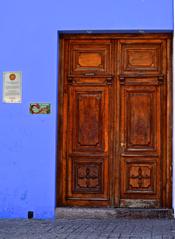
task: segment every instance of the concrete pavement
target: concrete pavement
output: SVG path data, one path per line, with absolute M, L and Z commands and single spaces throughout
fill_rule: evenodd
M 35 220 L 0 220 L 0 239 L 62 239 L 171 239 L 175 238 L 175 219 L 57 219 L 53 221 Z

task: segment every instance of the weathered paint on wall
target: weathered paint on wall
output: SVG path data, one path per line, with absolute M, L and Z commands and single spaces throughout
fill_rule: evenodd
M 173 13 L 172 0 L 110 0 L 106 1 L 95 0 L 83 1 L 77 0 L 73 1 L 39 0 L 37 1 L 7 0 L 0 3 L 0 73 L 1 77 L 0 86 L 0 183 L 0 218 L 14 218 L 18 217 L 25 218 L 28 211 L 34 211 L 34 218 L 53 218 L 55 205 L 55 182 L 56 148 L 56 123 L 57 101 L 57 65 L 58 61 L 57 46 L 57 31 L 64 30 L 169 30 L 173 30 Z M 2 103 L 2 73 L 5 71 L 22 71 L 23 75 L 23 99 L 21 104 L 6 104 Z M 29 104 L 32 102 L 49 102 L 52 106 L 50 115 L 33 115 L 29 113 Z

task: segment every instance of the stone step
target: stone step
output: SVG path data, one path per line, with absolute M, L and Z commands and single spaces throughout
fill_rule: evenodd
M 173 209 L 139 209 L 131 208 L 133 209 L 127 208 L 89 208 L 69 207 L 60 207 L 56 208 L 56 218 L 59 219 L 107 219 L 124 218 L 128 219 L 129 218 L 133 219 L 144 218 L 142 219 L 151 218 L 157 219 L 162 218 L 169 218 L 167 219 L 174 218 L 174 216 Z

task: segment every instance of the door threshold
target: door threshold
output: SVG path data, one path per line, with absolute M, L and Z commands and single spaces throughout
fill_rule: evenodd
M 115 219 L 119 218 L 128 219 L 137 219 L 143 218 L 148 219 L 155 218 L 153 219 L 165 218 L 169 219 L 174 218 L 173 211 L 173 209 L 151 209 L 131 208 L 95 208 L 65 207 L 57 207 L 56 210 L 56 219 Z

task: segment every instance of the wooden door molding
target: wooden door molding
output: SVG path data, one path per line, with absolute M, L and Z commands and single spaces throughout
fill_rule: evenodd
M 81 200 L 88 204 L 87 198 L 96 201 L 108 201 L 108 186 L 109 182 L 108 169 L 108 123 L 109 111 L 108 106 L 109 104 L 108 99 L 109 97 L 108 86 L 71 86 L 69 89 L 69 99 L 71 99 L 68 104 L 68 123 L 70 131 L 67 139 L 68 143 L 67 151 L 68 155 L 68 164 L 67 179 L 69 183 L 67 194 L 67 201 L 74 200 Z
M 161 159 L 160 140 L 160 130 L 161 114 L 160 110 L 161 106 L 160 97 L 160 88 L 158 84 L 154 85 L 123 85 L 121 91 L 121 168 L 122 173 L 121 176 L 121 206 L 127 207 L 132 203 L 133 208 L 141 204 L 143 208 L 143 198 L 146 202 L 144 206 L 149 207 L 149 201 L 150 203 L 150 207 L 160 207 L 160 190 L 161 174 L 160 163 Z
M 172 34 L 100 34 L 96 35 L 76 34 L 63 34 L 60 38 L 60 59 L 59 68 L 58 129 L 57 164 L 57 205 L 86 206 L 137 207 L 172 208 L 172 202 L 172 102 Z

